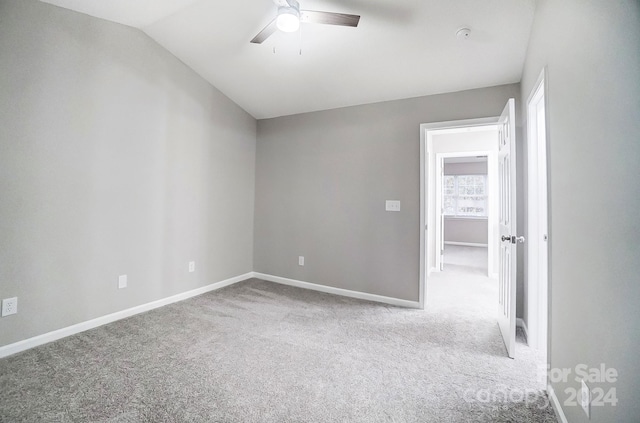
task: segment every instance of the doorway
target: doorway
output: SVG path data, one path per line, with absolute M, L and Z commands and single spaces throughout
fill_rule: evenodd
M 493 322 L 497 321 L 508 357 L 514 358 L 516 343 L 516 296 L 517 244 L 525 241 L 515 233 L 517 218 L 516 191 L 516 136 L 515 99 L 509 98 L 499 117 L 435 123 L 420 125 L 420 276 L 419 295 L 421 308 L 426 307 L 427 279 L 430 287 L 439 285 L 431 283 L 444 273 L 439 265 L 442 258 L 444 237 L 440 228 L 444 225 L 438 222 L 437 215 L 442 212 L 442 199 L 437 190 L 444 173 L 444 155 L 480 155 L 487 153 L 488 185 L 496 184 L 498 193 L 488 205 L 488 240 L 489 272 L 497 275 L 497 295 L 493 295 L 495 304 L 487 303 L 493 310 Z M 441 296 L 456 306 L 460 306 L 460 297 L 454 294 Z M 429 308 L 438 306 L 430 292 Z M 440 286 L 447 285 L 449 281 L 440 281 Z M 493 170 L 496 177 L 489 176 Z
M 487 168 L 486 185 L 489 195 L 486 204 L 487 223 L 486 228 L 487 264 L 488 276 L 498 276 L 498 263 L 496 249 L 498 245 L 498 225 L 497 221 L 498 203 L 498 196 L 489 193 L 497 193 L 498 179 L 497 173 L 498 133 L 496 119 L 471 120 L 459 122 L 458 127 L 430 128 L 425 129 L 423 148 L 424 148 L 422 171 L 423 199 L 421 207 L 425 230 L 421 242 L 422 247 L 421 258 L 424 263 L 424 276 L 442 271 L 442 258 L 445 242 L 443 231 L 445 227 L 442 183 L 444 179 L 445 161 L 470 160 L 480 157 L 486 157 Z M 465 206 L 472 207 L 473 203 Z M 452 124 L 447 122 L 442 125 Z
M 440 243 L 442 254 L 440 262 L 440 271 L 451 268 L 473 274 L 480 274 L 491 276 L 489 272 L 488 242 L 489 236 L 488 206 L 495 193 L 489 192 L 488 175 L 488 155 L 457 156 L 439 155 L 443 162 L 443 173 L 438 184 L 441 208 L 436 207 L 436 213 L 441 212 L 437 219 L 440 224 Z
M 423 128 L 422 181 L 423 195 L 421 203 L 425 230 L 421 237 L 421 269 L 425 277 L 421 286 L 421 302 L 425 306 L 426 276 L 429 275 L 429 306 L 431 310 L 459 306 L 475 316 L 496 322 L 498 257 L 496 251 L 499 244 L 498 237 L 498 135 L 497 118 L 444 123 L 442 127 Z

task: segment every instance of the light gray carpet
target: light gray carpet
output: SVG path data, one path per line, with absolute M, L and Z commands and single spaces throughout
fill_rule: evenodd
M 0 422 L 450 422 L 556 422 L 551 407 L 544 407 L 547 398 L 541 393 L 528 395 L 526 402 L 517 395 L 534 386 L 535 366 L 534 361 L 507 359 L 495 322 L 452 308 L 450 312 L 410 310 L 328 295 L 252 279 L 232 286 L 86 332 L 0 360 Z M 502 400 L 509 392 L 516 400 Z
M 465 246 L 445 244 L 444 249 L 444 255 L 443 259 L 445 271 L 451 270 L 456 271 L 477 274 L 486 276 L 488 268 L 488 247 Z

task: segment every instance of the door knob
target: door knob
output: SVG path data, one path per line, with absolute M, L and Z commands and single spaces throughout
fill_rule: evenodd
M 525 241 L 525 237 L 523 236 L 517 236 L 519 237 L 513 236 L 503 236 L 505 235 L 501 236 L 501 240 L 504 242 L 510 242 L 514 244 L 517 243 L 524 243 Z

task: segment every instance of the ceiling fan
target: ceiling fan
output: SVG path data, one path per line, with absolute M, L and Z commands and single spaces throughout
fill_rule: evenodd
M 264 41 L 278 29 L 284 32 L 294 32 L 298 30 L 301 22 L 306 23 L 325 24 L 354 27 L 357 27 L 360 19 L 360 15 L 356 15 L 328 12 L 304 10 L 300 10 L 300 6 L 298 0 L 273 0 L 278 7 L 277 16 L 261 31 L 251 40 L 251 43 L 260 44 Z

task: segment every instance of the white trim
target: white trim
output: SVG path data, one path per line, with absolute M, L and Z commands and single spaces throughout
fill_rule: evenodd
M 86 321 L 30 338 L 0 347 L 0 358 L 15 354 L 19 352 L 73 335 L 119 320 L 193 297 L 228 286 L 241 281 L 254 277 L 254 272 L 249 272 L 244 274 L 175 295 L 120 311 Z
M 470 246 L 468 247 L 479 247 L 488 248 L 488 244 L 476 243 L 463 242 L 449 241 L 445 241 L 444 244 L 447 245 Z
M 444 216 L 445 220 L 481 220 L 486 221 L 488 220 L 488 216 L 456 216 L 446 215 Z
M 433 202 L 429 201 L 429 204 L 435 204 L 434 208 L 428 211 L 435 212 L 435 247 L 436 251 L 435 258 L 435 267 L 440 271 L 444 271 L 444 216 L 442 212 L 442 181 L 444 174 L 444 158 L 442 154 L 436 153 L 435 168 L 430 171 L 430 176 L 435 176 L 435 185 L 429 187 L 429 189 L 435 188 L 433 192 L 434 194 L 432 198 Z M 433 151 L 431 147 L 428 144 L 428 150 L 429 152 Z M 427 134 L 428 140 L 430 139 L 429 134 Z
M 525 335 L 526 341 L 527 339 L 527 344 L 529 344 L 529 340 L 528 329 L 525 321 L 521 318 L 516 318 L 516 327 L 520 327 L 522 328 Z
M 560 404 L 559 400 L 556 395 L 554 390 L 550 384 L 547 387 L 547 394 L 551 401 L 552 405 L 557 417 L 559 422 L 564 423 L 569 423 Z
M 420 125 L 421 134 L 427 131 L 442 129 L 445 130 L 457 128 L 463 128 L 480 126 L 491 125 L 495 125 L 498 120 L 496 117 L 487 117 L 483 118 L 467 119 L 461 120 L 449 121 L 430 123 L 425 123 Z
M 312 283 L 271 275 L 255 272 L 253 277 L 267 281 L 300 288 L 332 294 L 342 296 L 383 303 L 408 308 L 421 308 L 420 302 L 400 299 L 362 292 L 350 290 Z
M 528 321 L 531 326 L 531 337 L 529 345 L 533 348 L 542 352 L 547 356 L 549 348 L 548 332 L 548 292 L 549 270 L 548 265 L 549 249 L 549 242 L 543 240 L 543 235 L 549 236 L 548 217 L 548 182 L 546 106 L 546 70 L 543 68 L 527 99 L 526 106 L 527 158 L 528 162 L 527 193 L 527 217 L 526 228 L 527 234 L 526 256 L 525 261 L 526 265 L 524 274 L 527 288 Z M 539 122 L 544 122 L 545 129 L 543 133 L 538 131 Z M 544 109 L 543 113 L 539 113 L 537 108 L 540 103 Z
M 426 256 L 427 251 L 426 246 L 426 236 L 428 228 L 426 221 L 426 212 L 425 208 L 426 194 L 426 165 L 428 162 L 428 153 L 426 147 L 426 130 L 423 123 L 420 127 L 420 179 L 419 183 L 420 187 L 420 201 L 419 205 L 420 211 L 420 223 L 419 232 L 420 236 L 419 253 L 419 301 L 420 309 L 425 309 L 425 297 L 427 273 L 426 270 L 427 265 Z M 432 269 L 429 269 L 428 273 L 432 273 Z

